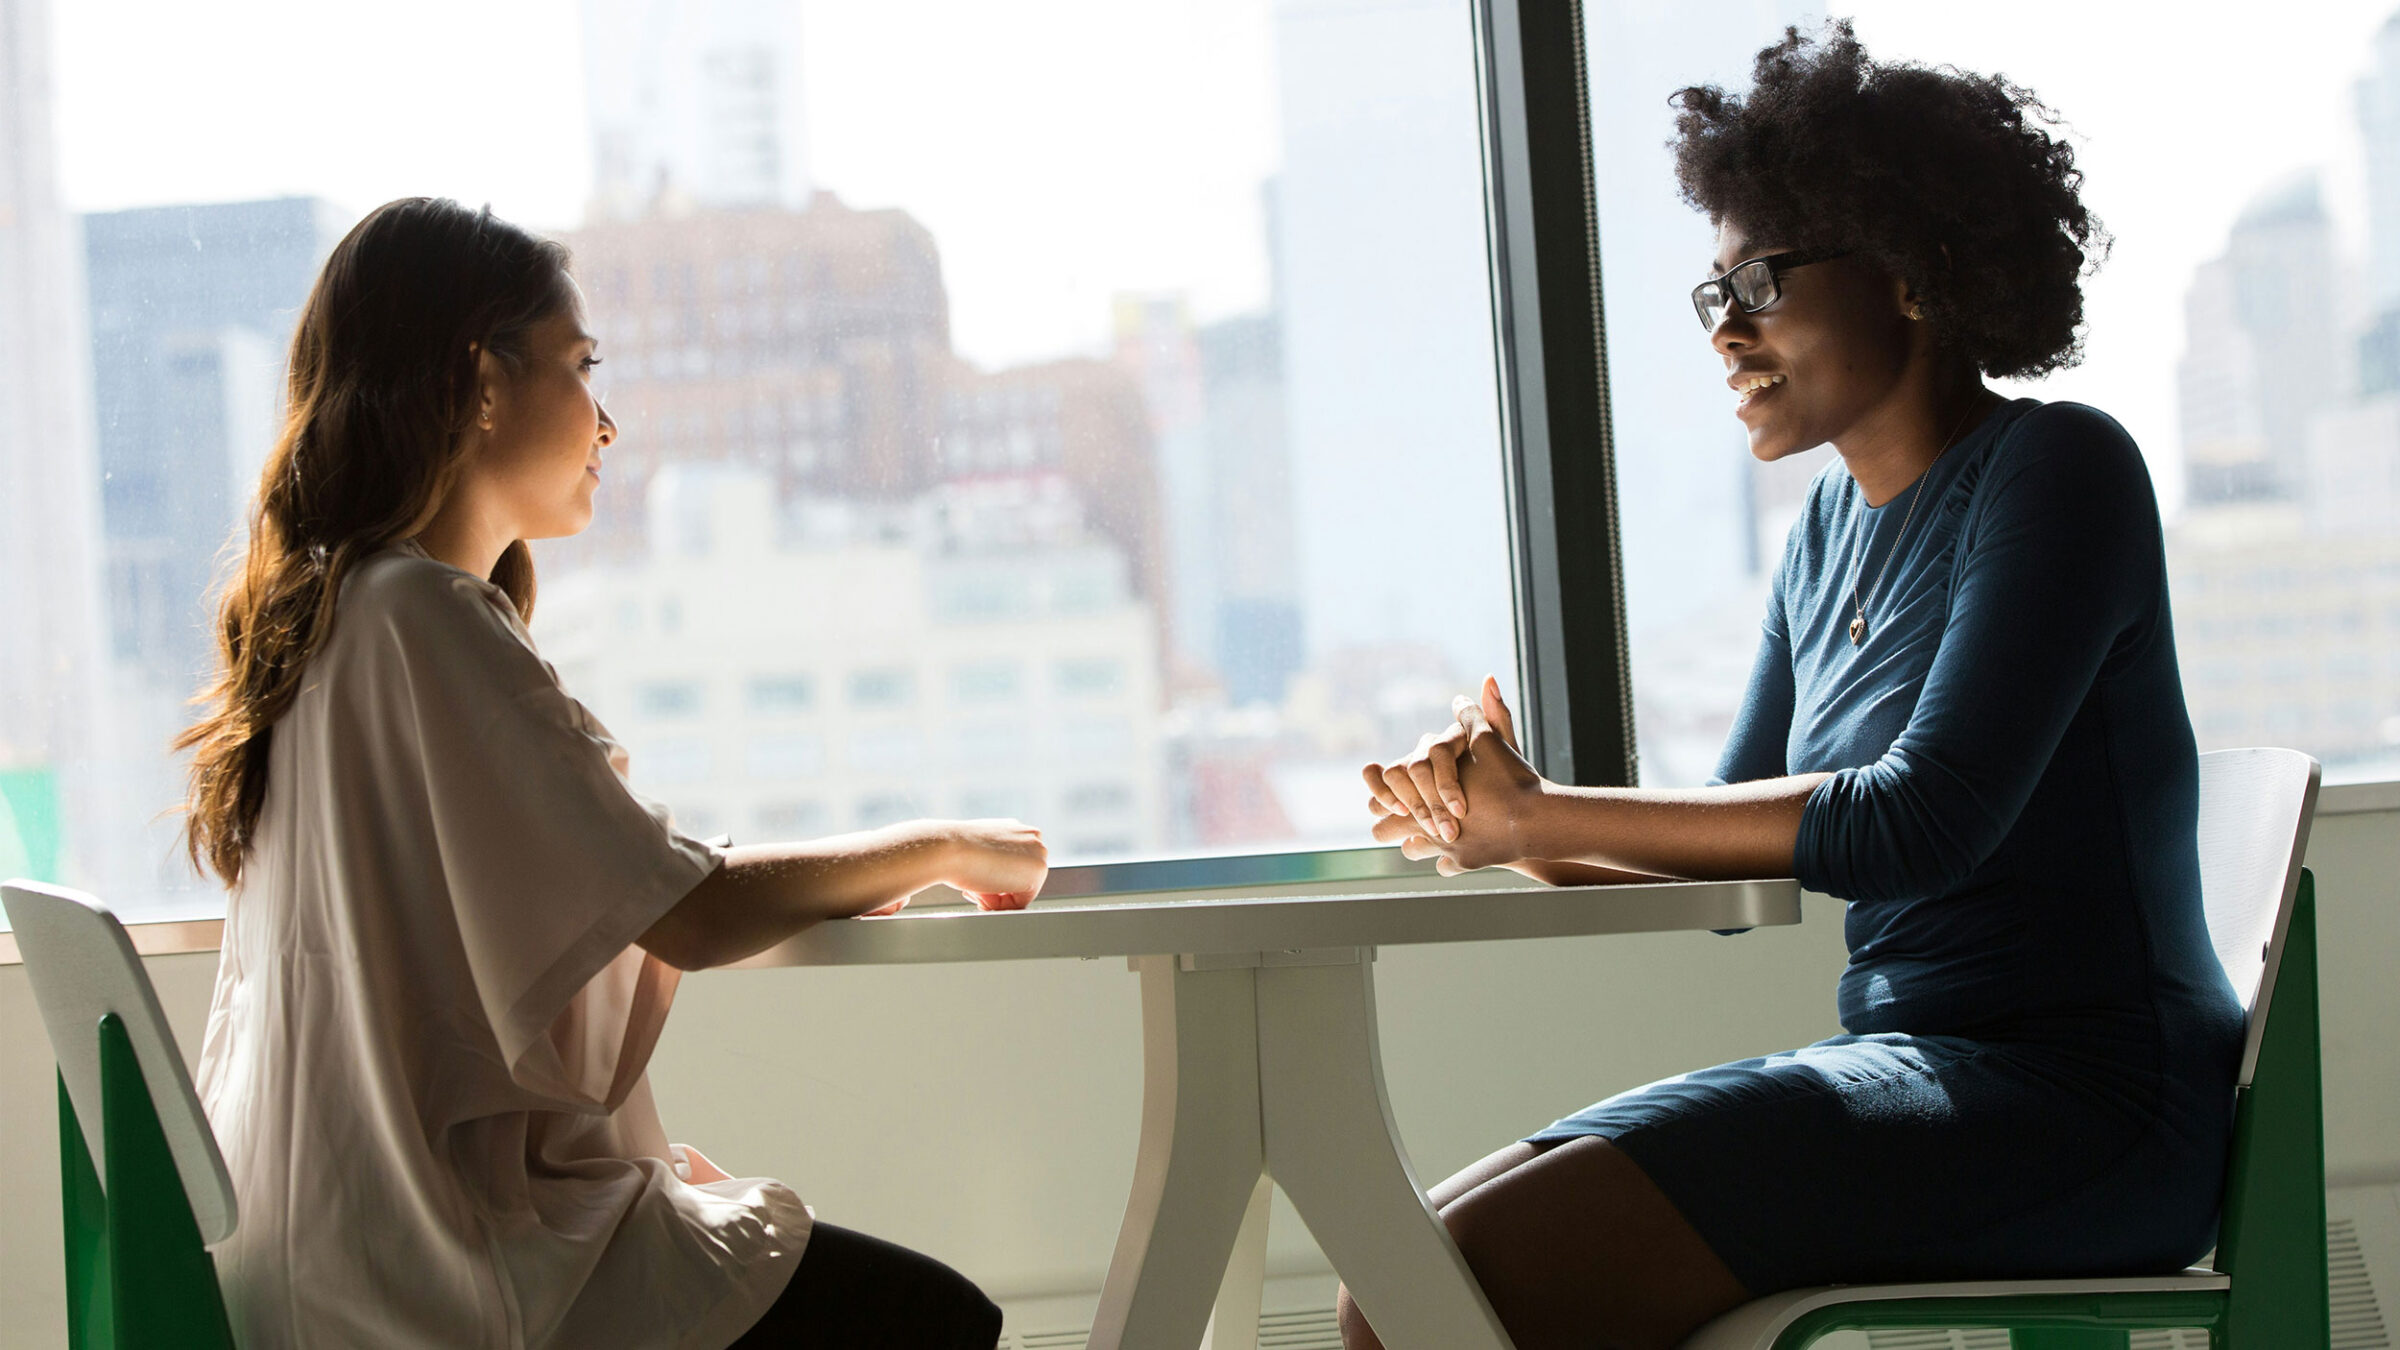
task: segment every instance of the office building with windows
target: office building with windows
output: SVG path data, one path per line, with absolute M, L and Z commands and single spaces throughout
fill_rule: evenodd
M 600 220 L 625 220 L 691 209 L 805 205 L 810 195 L 802 96 L 800 5 L 783 0 L 581 0 L 586 105 L 593 151 L 592 216 Z
M 763 472 L 705 464 L 664 469 L 649 483 L 647 555 L 586 567 L 545 585 L 535 631 L 546 655 L 629 747 L 634 783 L 672 802 L 687 830 L 750 842 L 803 838 L 923 816 L 1014 816 L 1043 823 L 1061 855 L 1122 858 L 1160 847 L 1166 839 L 1154 618 L 1132 588 L 1123 554 L 1074 516 L 1072 496 L 1016 500 L 1004 518 L 1015 530 L 996 537 L 973 511 L 946 510 L 944 496 L 903 504 L 814 499 L 779 508 Z
M 327 201 L 297 197 L 265 201 L 156 207 L 91 214 L 83 219 L 101 489 L 106 542 L 111 654 L 179 701 L 197 687 L 214 657 L 213 636 L 199 620 L 278 427 L 284 363 L 294 323 L 319 266 L 349 222 Z

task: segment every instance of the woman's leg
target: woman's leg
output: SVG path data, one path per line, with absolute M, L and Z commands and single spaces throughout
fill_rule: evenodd
M 1492 1155 L 1432 1189 L 1429 1194 L 1518 1350 L 1603 1346 L 1611 1350 L 1671 1350 L 1697 1326 L 1748 1299 L 1748 1293 L 1645 1173 L 1604 1139 L 1593 1135 L 1552 1146 L 1519 1143 Z M 1383 1350 L 1345 1290 L 1340 1299 L 1341 1330 L 1347 1350 Z
M 858 1232 L 819 1222 L 812 1228 L 801 1261 L 783 1295 L 731 1350 L 994 1350 L 1003 1323 L 1000 1309 L 964 1276 L 930 1257 Z

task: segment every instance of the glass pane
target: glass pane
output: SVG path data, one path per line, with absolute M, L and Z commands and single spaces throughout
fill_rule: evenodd
M 2001 72 L 2038 92 L 2072 126 L 2087 202 L 2116 236 L 2113 254 L 2087 283 L 2088 359 L 2079 367 L 2003 393 L 2089 403 L 2117 417 L 2143 448 L 2167 516 L 2174 615 L 2185 687 L 2202 749 L 2276 743 L 2319 755 L 2331 781 L 2400 777 L 2400 33 L 2388 0 L 2340 0 L 2279 10 L 2274 25 L 2167 24 L 2136 9 L 2029 0 L 2002 26 L 1973 8 L 1865 0 L 1847 8 L 1871 54 Z M 1773 466 L 1752 465 L 1723 387 L 1721 362 L 1692 327 L 1683 297 L 1712 253 L 1707 223 L 1677 200 L 1670 151 L 1672 89 L 1707 79 L 1745 88 L 1752 52 L 1812 13 L 1786 3 L 1733 4 L 1700 11 L 1658 0 L 1610 0 L 1589 8 L 1613 396 L 1626 515 L 1630 618 L 1645 782 L 1689 785 L 1709 776 L 1753 655 L 1766 578 L 1824 449 Z M 2124 51 L 2142 51 L 2150 71 L 2242 71 L 2242 98 L 2125 74 Z
M 57 480 L 0 508 L 50 519 L 51 543 L 8 553 L 10 595 L 43 578 L 40 632 L 89 631 L 76 678 L 37 686 L 25 706 L 86 708 L 72 735 L 0 734 L 0 780 L 24 869 L 83 880 L 134 908 L 210 902 L 172 856 L 180 773 L 162 751 L 210 657 L 204 596 L 276 424 L 284 344 L 317 265 L 361 211 L 399 194 L 449 194 L 567 240 L 603 347 L 602 383 L 620 427 L 590 532 L 543 545 L 536 636 L 567 682 L 629 746 L 635 783 L 669 799 L 688 828 L 749 841 L 934 815 L 1018 814 L 1045 827 L 1057 860 L 1367 844 L 1357 764 L 1404 749 L 1486 671 L 1516 687 L 1472 42 L 1467 0 L 1034 3 L 602 0 L 499 8 L 439 0 L 405 17 L 257 0 L 200 13 L 154 0 L 95 0 L 56 8 L 17 37 L 56 74 L 0 92 L 9 153 L 56 144 L 57 186 L 0 218 L 12 257 L 89 283 L 0 295 L 11 333 L 89 332 L 19 379 L 54 395 L 0 458 Z M 32 469 L 16 446 L 79 444 Z M 425 98 L 424 69 L 474 98 Z M 82 516 L 16 504 L 78 500 Z

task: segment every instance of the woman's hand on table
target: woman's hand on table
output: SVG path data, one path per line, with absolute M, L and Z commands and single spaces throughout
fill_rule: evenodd
M 1047 851 L 1039 829 L 1010 818 L 946 822 L 950 857 L 940 879 L 986 911 L 1023 909 L 1037 896 L 1047 876 Z M 888 913 L 900 907 L 896 905 L 879 912 Z
M 1391 765 L 1370 764 L 1364 771 L 1377 841 L 1399 844 L 1405 857 L 1420 860 L 1432 857 L 1442 875 L 1528 861 L 1525 829 L 1547 786 L 1517 749 L 1511 716 L 1494 680 L 1487 676 L 1478 700 L 1454 699 L 1455 726 L 1422 739 L 1412 757 Z
M 1413 754 L 1390 765 L 1371 763 L 1362 772 L 1372 798 L 1371 809 L 1381 815 L 1411 817 L 1427 839 L 1447 843 L 1458 839 L 1459 820 L 1468 814 L 1468 796 L 1460 780 L 1460 761 L 1467 755 L 1472 732 L 1463 715 L 1468 708 L 1478 708 L 1486 722 L 1504 738 L 1512 751 L 1515 747 L 1513 720 L 1493 677 L 1485 677 L 1478 702 L 1461 695 L 1453 699 L 1454 724 L 1423 736 Z

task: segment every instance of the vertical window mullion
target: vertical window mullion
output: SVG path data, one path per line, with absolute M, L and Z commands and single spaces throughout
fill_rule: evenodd
M 1575 0 L 1478 0 L 1476 11 L 1505 467 L 1525 704 L 1522 735 L 1537 767 L 1554 779 L 1589 786 L 1629 786 L 1638 781 L 1612 428 L 1608 410 L 1599 246 L 1581 7 Z

